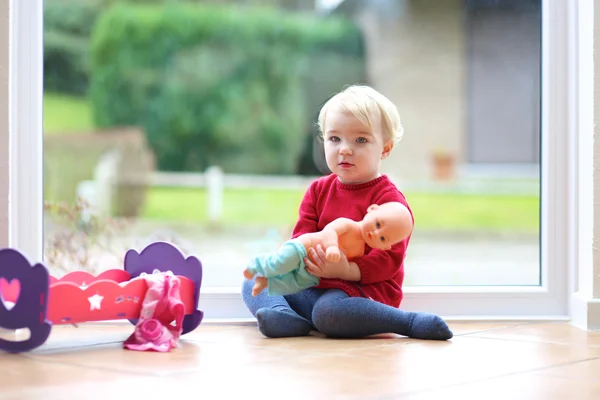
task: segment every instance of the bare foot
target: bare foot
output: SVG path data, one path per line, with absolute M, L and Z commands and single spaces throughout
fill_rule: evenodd
M 268 286 L 268 281 L 266 277 L 257 277 L 255 281 L 255 285 L 253 287 L 252 294 L 253 296 L 257 296 L 260 292 Z
M 247 269 L 245 269 L 243 273 L 244 277 L 249 280 L 253 279 L 254 273 Z

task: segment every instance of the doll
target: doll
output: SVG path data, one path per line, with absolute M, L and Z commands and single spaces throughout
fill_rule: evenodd
M 309 249 L 321 245 L 325 251 L 327 262 L 338 262 L 343 251 L 348 260 L 364 255 L 366 244 L 373 249 L 387 250 L 408 237 L 412 231 L 412 222 L 410 214 L 406 207 L 398 202 L 389 202 L 381 205 L 373 204 L 368 207 L 366 215 L 361 221 L 356 221 L 346 218 L 337 218 L 325 226 L 322 231 L 303 234 L 284 243 L 276 252 L 254 257 L 244 271 L 244 278 L 251 279 L 257 275 L 252 293 L 254 297 L 267 287 L 269 295 L 285 295 L 295 293 L 303 289 L 317 285 L 320 278 L 309 273 L 305 268 L 304 260 L 307 256 Z

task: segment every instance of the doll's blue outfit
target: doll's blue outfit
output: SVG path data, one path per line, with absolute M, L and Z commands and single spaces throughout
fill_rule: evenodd
M 304 289 L 315 286 L 319 283 L 319 278 L 306 271 L 304 259 L 307 255 L 306 250 L 300 241 L 296 239 L 292 239 L 287 241 L 275 252 L 257 256 L 252 259 L 247 266 L 248 270 L 255 273 L 259 276 L 268 277 L 268 295 L 286 295 L 296 293 Z

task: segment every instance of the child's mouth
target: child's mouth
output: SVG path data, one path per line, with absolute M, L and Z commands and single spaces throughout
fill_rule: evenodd
M 341 168 L 349 168 L 353 166 L 351 163 L 343 162 L 342 162 L 338 164 Z

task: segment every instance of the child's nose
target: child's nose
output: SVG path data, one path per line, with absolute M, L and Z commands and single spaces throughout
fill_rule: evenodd
M 348 155 L 352 154 L 352 149 L 347 145 L 342 145 L 340 151 L 341 154 Z

